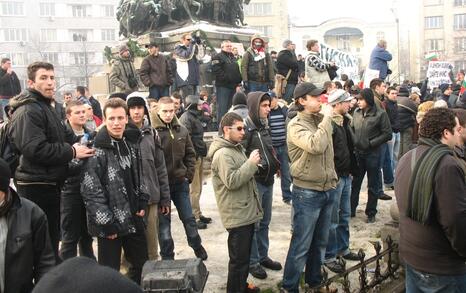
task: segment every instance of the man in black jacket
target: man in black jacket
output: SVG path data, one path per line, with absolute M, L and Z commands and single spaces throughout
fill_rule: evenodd
M 215 76 L 215 82 L 217 98 L 217 121 L 220 121 L 224 114 L 227 113 L 232 104 L 232 99 L 237 87 L 241 82 L 241 75 L 238 63 L 232 52 L 232 45 L 230 41 L 227 40 L 222 42 L 221 47 L 221 52 L 212 57 L 212 71 Z
M 11 175 L 9 165 L 2 159 L 0 159 L 0 292 L 7 293 L 30 292 L 45 273 L 55 266 L 55 258 L 50 243 L 48 230 L 47 219 L 44 213 L 37 205 L 26 199 L 19 197 L 13 189 L 9 188 L 10 179 Z
M 273 186 L 274 180 L 274 176 L 279 168 L 279 162 L 275 154 L 272 143 L 272 139 L 267 119 L 270 112 L 270 106 L 271 98 L 266 92 L 249 92 L 247 101 L 249 112 L 248 117 L 245 122 L 246 134 L 243 143 L 247 157 L 253 151 L 259 149 L 261 159 L 258 173 L 256 173 L 255 178 L 264 214 L 263 218 L 256 226 L 251 249 L 250 264 L 250 273 L 255 277 L 261 279 L 267 278 L 267 275 L 263 267 L 273 270 L 281 270 L 282 266 L 279 262 L 274 261 L 268 256 L 269 242 L 268 232 L 272 214 Z
M 52 247 L 58 260 L 59 227 L 60 197 L 60 188 L 66 176 L 68 164 L 73 158 L 81 159 L 93 156 L 94 150 L 76 143 L 76 138 L 74 134 L 66 129 L 57 116 L 51 105 L 56 85 L 53 65 L 45 62 L 34 62 L 28 66 L 28 90 L 10 100 L 10 105 L 13 111 L 11 125 L 9 133 L 13 145 L 20 155 L 20 161 L 14 176 L 16 180 L 18 194 L 34 202 L 44 211 L 47 216 Z
M 20 93 L 21 89 L 20 83 L 18 78 L 16 74 L 12 69 L 12 64 L 10 58 L 2 58 L 0 62 L 0 107 L 1 107 L 0 111 L 0 115 L 1 120 L 6 120 L 6 113 L 4 113 L 4 108 L 12 97 Z
M 368 183 L 368 200 L 365 211 L 368 223 L 374 223 L 377 210 L 377 200 L 384 195 L 380 173 L 381 165 L 380 154 L 381 156 L 381 146 L 391 139 L 391 128 L 389 119 L 387 113 L 375 104 L 373 90 L 365 88 L 358 97 L 358 104 L 359 108 L 354 112 L 353 116 L 352 133 L 358 167 L 352 183 L 351 202 L 351 216 L 355 216 L 357 207 L 359 200 L 359 195 L 363 179 L 367 171 Z
M 290 40 L 286 40 L 283 42 L 283 46 L 285 49 L 279 52 L 276 64 L 277 73 L 285 77 L 287 81 L 287 84 L 284 92 L 283 99 L 290 103 L 291 103 L 293 95 L 294 89 L 298 81 L 299 70 L 298 61 L 294 51 L 296 46 Z
M 206 229 L 208 224 L 212 222 L 211 218 L 203 216 L 200 207 L 200 199 L 202 191 L 203 179 L 203 159 L 207 154 L 207 147 L 204 138 L 204 129 L 202 124 L 206 119 L 201 108 L 203 102 L 199 96 L 190 95 L 186 97 L 186 111 L 180 116 L 180 123 L 186 127 L 188 131 L 196 153 L 196 162 L 194 172 L 194 176 L 190 186 L 190 196 L 193 213 L 196 219 L 196 224 L 198 229 Z

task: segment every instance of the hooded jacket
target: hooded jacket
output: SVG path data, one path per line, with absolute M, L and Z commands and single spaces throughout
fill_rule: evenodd
M 15 72 L 10 73 L 12 74 L 7 74 L 6 71 L 1 68 L 0 69 L 0 96 L 5 96 L 12 97 L 20 93 L 21 91 L 21 87 L 20 82 Z
M 263 57 L 255 53 L 253 47 L 254 47 L 253 42 L 256 39 L 260 39 L 264 45 L 265 44 L 264 39 L 257 37 L 253 37 L 251 41 L 251 47 L 248 48 L 244 54 L 241 63 L 241 72 L 243 81 L 249 81 L 265 83 L 269 82 L 274 81 L 274 72 L 273 63 L 270 54 L 264 50 L 264 55 Z
M 73 158 L 73 152 L 72 145 L 76 140 L 76 136 L 64 127 L 63 122 L 59 119 L 50 103 L 51 100 L 43 96 L 38 92 L 29 88 L 10 100 L 10 105 L 13 111 L 12 120 L 9 129 L 9 133 L 12 145 L 17 149 L 20 154 L 20 161 L 15 173 L 15 180 L 27 182 L 56 183 L 64 180 L 67 173 L 67 165 Z
M 109 80 L 112 85 L 115 86 L 117 92 L 123 92 L 128 93 L 132 92 L 137 91 L 140 83 L 136 70 L 134 66 L 132 58 L 124 58 L 120 56 L 113 61 L 113 65 L 109 76 Z M 132 87 L 129 84 L 129 78 L 133 78 L 137 81 L 137 85 Z
M 187 129 L 179 123 L 178 119 L 175 116 L 170 124 L 165 124 L 156 113 L 151 113 L 151 119 L 152 125 L 158 132 L 163 150 L 170 184 L 178 184 L 187 180 L 192 183 L 194 173 L 196 158 L 196 154 Z
M 211 170 L 212 168 L 212 182 L 219 212 L 223 224 L 226 229 L 230 229 L 255 223 L 262 218 L 263 212 L 258 194 L 256 183 L 253 178 L 257 170 L 257 166 L 253 163 L 249 161 L 241 144 L 234 144 L 227 140 L 221 137 L 216 137 L 210 147 L 208 157 L 212 159 Z
M 338 178 L 335 171 L 334 156 L 332 136 L 332 118 L 324 116 L 320 113 L 314 114 L 309 114 L 301 111 L 288 123 L 287 134 L 287 139 L 290 161 L 290 173 L 293 180 L 293 184 L 302 188 L 320 191 L 327 191 L 336 187 Z
M 142 170 L 141 165 L 141 156 L 138 141 L 141 135 L 140 131 L 134 126 L 127 126 L 123 138 L 129 150 L 132 181 L 132 190 L 128 190 L 129 187 L 125 179 L 125 175 L 120 165 L 119 151 L 105 126 L 96 135 L 94 146 L 96 152 L 94 156 L 87 159 L 84 164 L 81 185 L 81 193 L 83 197 L 87 213 L 88 231 L 91 236 L 104 238 L 117 233 L 118 237 L 127 235 L 136 232 L 135 213 L 147 207 L 149 196 L 146 188 L 141 179 Z
M 141 80 L 144 85 L 148 87 L 158 86 L 159 87 L 166 87 L 173 84 L 173 79 L 172 70 L 168 60 L 163 54 L 158 54 L 157 56 L 153 55 L 146 56 L 143 60 L 139 72 Z
M 189 133 L 194 149 L 196 153 L 196 158 L 201 157 L 205 157 L 207 154 L 207 146 L 204 140 L 204 129 L 201 120 L 203 110 L 197 110 L 195 103 L 188 106 L 188 110 L 184 112 L 179 119 L 179 122 L 184 126 L 185 126 Z
M 398 123 L 400 131 L 403 131 L 409 128 L 411 128 L 415 126 L 416 121 L 417 109 L 417 104 L 408 97 L 398 97 L 397 99 L 398 111 Z
M 259 149 L 261 160 L 259 170 L 255 177 L 258 182 L 264 185 L 272 185 L 274 181 L 274 176 L 279 168 L 280 164 L 276 156 L 273 148 L 271 135 L 269 126 L 262 121 L 259 116 L 260 99 L 264 96 L 268 94 L 264 92 L 251 92 L 248 96 L 248 106 L 249 114 L 245 121 L 246 134 L 242 144 L 245 148 L 247 157 L 254 149 Z
M 5 263 L 4 288 L 3 293 L 24 293 L 31 292 L 33 288 L 33 280 L 35 284 L 50 270 L 55 266 L 55 257 L 51 246 L 46 215 L 38 206 L 25 198 L 21 198 L 10 188 L 9 192 L 11 193 L 13 201 L 12 205 L 6 216 L 8 228 L 7 240 L 5 250 Z

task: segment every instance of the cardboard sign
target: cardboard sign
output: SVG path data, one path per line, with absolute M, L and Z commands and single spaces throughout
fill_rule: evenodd
M 340 79 L 341 74 L 347 74 L 349 78 L 353 80 L 356 84 L 360 80 L 359 73 L 359 63 L 357 58 L 353 55 L 339 50 L 331 47 L 323 43 L 320 43 L 320 55 L 323 61 L 328 62 L 334 62 L 339 68 L 337 72 L 337 79 Z
M 447 85 L 452 83 L 450 75 L 453 68 L 452 62 L 444 61 L 430 61 L 429 64 L 426 76 L 428 79 L 428 87 L 432 89 L 438 87 L 442 84 L 446 83 Z

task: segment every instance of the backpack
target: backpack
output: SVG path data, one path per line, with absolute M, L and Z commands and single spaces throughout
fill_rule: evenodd
M 17 167 L 18 167 L 19 163 L 19 158 L 20 156 L 13 144 L 12 145 L 10 137 L 8 134 L 8 129 L 10 124 L 8 122 L 4 124 L 0 130 L 0 158 L 1 158 L 6 161 L 10 168 L 11 173 L 11 177 L 13 178 Z

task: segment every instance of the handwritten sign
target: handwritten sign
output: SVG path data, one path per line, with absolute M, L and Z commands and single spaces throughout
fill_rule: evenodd
M 359 63 L 357 58 L 353 55 L 349 53 L 341 51 L 337 49 L 331 47 L 323 43 L 320 43 L 320 55 L 323 61 L 328 62 L 334 62 L 339 68 L 337 72 L 337 78 L 339 79 L 342 74 L 347 74 L 350 80 L 351 78 L 355 83 L 360 80 L 359 73 Z
M 452 83 L 450 75 L 453 68 L 452 62 L 444 61 L 430 61 L 427 72 L 428 85 L 431 89 L 436 88 L 445 83 L 450 84 Z

